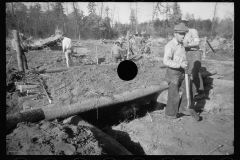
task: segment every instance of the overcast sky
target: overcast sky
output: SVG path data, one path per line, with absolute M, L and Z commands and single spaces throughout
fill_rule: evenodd
M 208 19 L 212 19 L 213 18 L 215 2 L 179 2 L 180 8 L 181 9 L 184 16 L 187 12 L 191 14 L 194 14 L 194 18 Z M 131 5 L 131 8 L 136 9 L 136 2 L 104 2 L 104 6 L 108 6 L 111 10 L 115 7 L 115 11 L 114 20 L 118 20 L 118 17 L 121 23 L 129 23 L 130 7 Z M 138 14 L 138 22 L 147 22 L 152 19 L 153 3 L 155 7 L 157 3 L 158 2 L 137 2 Z M 229 2 L 225 3 L 218 3 L 217 6 L 217 11 L 216 15 L 221 19 L 225 18 L 226 13 L 229 13 L 234 15 L 234 3 L 232 2 Z M 84 15 L 88 15 L 88 10 L 87 8 L 88 2 L 77 2 L 78 6 L 84 13 Z M 73 10 L 72 5 L 72 3 L 65 3 L 64 7 L 65 11 L 69 13 Z M 157 17 L 161 19 L 160 15 Z M 165 2 L 161 4 L 165 5 Z M 110 9 L 110 13 L 111 15 L 111 11 Z M 30 4 L 29 2 L 28 5 Z M 98 9 L 97 12 L 98 14 Z

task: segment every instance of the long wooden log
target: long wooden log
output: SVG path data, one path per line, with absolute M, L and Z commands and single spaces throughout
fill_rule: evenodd
M 85 121 L 80 117 L 78 116 L 73 116 L 75 117 L 71 117 L 68 119 L 66 119 L 70 121 L 68 123 L 75 125 L 84 126 L 88 127 L 92 133 L 93 133 L 99 144 L 108 155 L 132 155 L 132 153 L 131 153 L 119 143 L 113 138 L 107 134 L 103 132 L 99 129 L 93 125 Z
M 122 106 L 130 104 L 134 102 L 141 102 L 153 100 L 156 100 L 160 93 L 168 88 L 167 83 L 163 83 L 159 86 L 153 86 L 146 88 L 133 90 L 133 91 L 124 92 L 124 93 L 117 95 L 113 95 L 112 99 L 107 97 L 93 98 L 77 103 L 65 106 L 59 107 L 47 107 L 30 109 L 23 112 L 7 116 L 6 127 L 7 125 L 7 130 L 8 130 L 14 127 L 17 123 L 26 121 L 30 122 L 34 122 L 39 121 L 44 119 L 47 120 L 52 120 L 58 118 L 67 118 L 74 115 L 91 110 L 99 108 L 107 107 L 111 107 Z
M 38 71 L 41 73 L 54 73 L 59 72 L 66 71 L 72 68 L 66 67 L 62 67 L 60 68 L 47 69 L 45 68 Z

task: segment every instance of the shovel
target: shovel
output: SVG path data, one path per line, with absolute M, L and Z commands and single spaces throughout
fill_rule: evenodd
M 195 120 L 199 121 L 200 119 L 199 115 L 192 109 L 190 108 L 191 106 L 190 89 L 189 91 L 189 81 L 187 69 L 185 69 L 185 77 L 186 89 L 187 103 L 187 110 L 190 114 Z

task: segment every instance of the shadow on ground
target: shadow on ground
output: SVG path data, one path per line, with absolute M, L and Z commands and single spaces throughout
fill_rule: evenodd
M 62 46 L 50 46 L 49 48 L 53 51 L 61 51 L 62 50 Z
M 139 142 L 137 143 L 133 142 L 130 137 L 128 133 L 122 131 L 114 130 L 113 130 L 109 127 L 101 130 L 105 131 L 104 132 L 108 134 L 112 137 L 123 146 L 130 152 L 134 155 L 146 155 L 144 151 Z

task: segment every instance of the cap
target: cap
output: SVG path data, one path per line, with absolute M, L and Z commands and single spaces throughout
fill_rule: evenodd
M 183 17 L 181 20 L 181 21 L 185 21 L 188 22 L 188 19 L 187 19 Z
M 177 25 L 175 25 L 174 30 L 174 32 L 183 33 L 184 33 L 188 32 L 188 28 L 183 24 L 181 23 Z
M 118 40 L 117 41 L 116 39 L 115 44 L 119 43 L 120 44 L 122 43 Z

